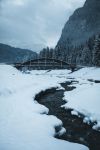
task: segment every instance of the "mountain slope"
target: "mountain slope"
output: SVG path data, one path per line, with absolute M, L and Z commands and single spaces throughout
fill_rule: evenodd
M 56 47 L 55 50 L 57 54 L 59 59 L 63 59 L 70 63 L 73 63 L 83 65 L 87 65 L 91 66 L 93 65 L 100 66 L 100 1 L 98 0 L 86 0 L 86 1 L 83 7 L 76 10 L 73 14 L 69 19 L 63 28 L 61 37 L 58 42 Z M 95 58 L 97 59 L 94 59 Z
M 77 9 L 74 13 L 69 19 L 67 23 L 66 23 L 62 32 L 62 34 L 60 40 L 58 42 L 57 46 L 63 47 L 63 46 L 65 47 L 69 45 L 73 45 L 76 46 L 80 45 L 86 41 L 87 39 L 95 34 L 96 34 L 100 33 L 100 1 L 98 0 L 87 0 L 82 8 Z
M 0 63 L 9 63 L 22 62 L 26 61 L 30 59 L 33 59 L 37 57 L 37 53 L 34 52 L 30 50 L 25 49 L 15 48 L 5 44 L 0 43 Z

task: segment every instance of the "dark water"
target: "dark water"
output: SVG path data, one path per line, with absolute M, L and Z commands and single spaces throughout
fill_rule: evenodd
M 74 82 L 76 81 L 70 81 L 72 82 L 61 83 L 61 86 L 65 88 L 65 90 L 56 90 L 56 88 L 49 89 L 44 92 L 39 93 L 35 98 L 40 104 L 45 105 L 48 109 L 49 107 L 49 111 L 48 115 L 53 115 L 60 119 L 63 123 L 63 127 L 66 129 L 66 133 L 61 136 L 60 137 L 57 133 L 61 128 L 60 126 L 56 127 L 55 128 L 56 133 L 55 136 L 57 138 L 72 142 L 79 143 L 88 146 L 90 150 L 100 150 L 100 132 L 93 130 L 92 127 L 96 122 L 90 122 L 90 125 L 83 123 L 83 118 L 85 117 L 81 114 L 80 113 L 80 117 L 73 115 L 71 115 L 71 109 L 67 109 L 61 108 L 61 105 L 65 104 L 66 102 L 63 100 L 62 99 L 64 95 L 64 92 L 66 91 L 70 91 L 75 89 L 76 88 L 70 85 Z

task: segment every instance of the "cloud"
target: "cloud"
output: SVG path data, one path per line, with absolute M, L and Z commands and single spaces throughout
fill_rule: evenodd
M 0 9 L 1 11 L 2 0 L 0 0 Z
M 6 43 L 9 44 L 20 47 L 30 48 L 35 50 L 34 48 L 35 46 L 36 50 L 48 45 L 49 46 L 55 46 L 59 38 L 63 27 L 68 18 L 76 8 L 82 6 L 85 0 L 36 0 L 0 0 L 0 3 L 2 3 L 2 7 L 0 15 L 0 42 Z

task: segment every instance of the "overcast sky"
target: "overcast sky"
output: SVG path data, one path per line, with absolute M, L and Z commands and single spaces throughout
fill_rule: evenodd
M 61 34 L 62 29 L 68 18 L 73 12 L 76 8 L 81 7 L 85 1 L 86 0 L 0 0 L 0 42 L 4 43 L 23 48 L 27 48 L 35 50 L 36 49 L 40 49 L 45 46 L 47 46 L 54 47 L 56 44 Z

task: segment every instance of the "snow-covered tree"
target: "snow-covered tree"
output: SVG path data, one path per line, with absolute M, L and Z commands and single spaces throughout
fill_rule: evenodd
M 100 35 L 98 35 L 98 37 L 97 35 L 94 43 L 93 54 L 93 60 L 92 60 L 94 65 L 96 66 L 100 66 Z

